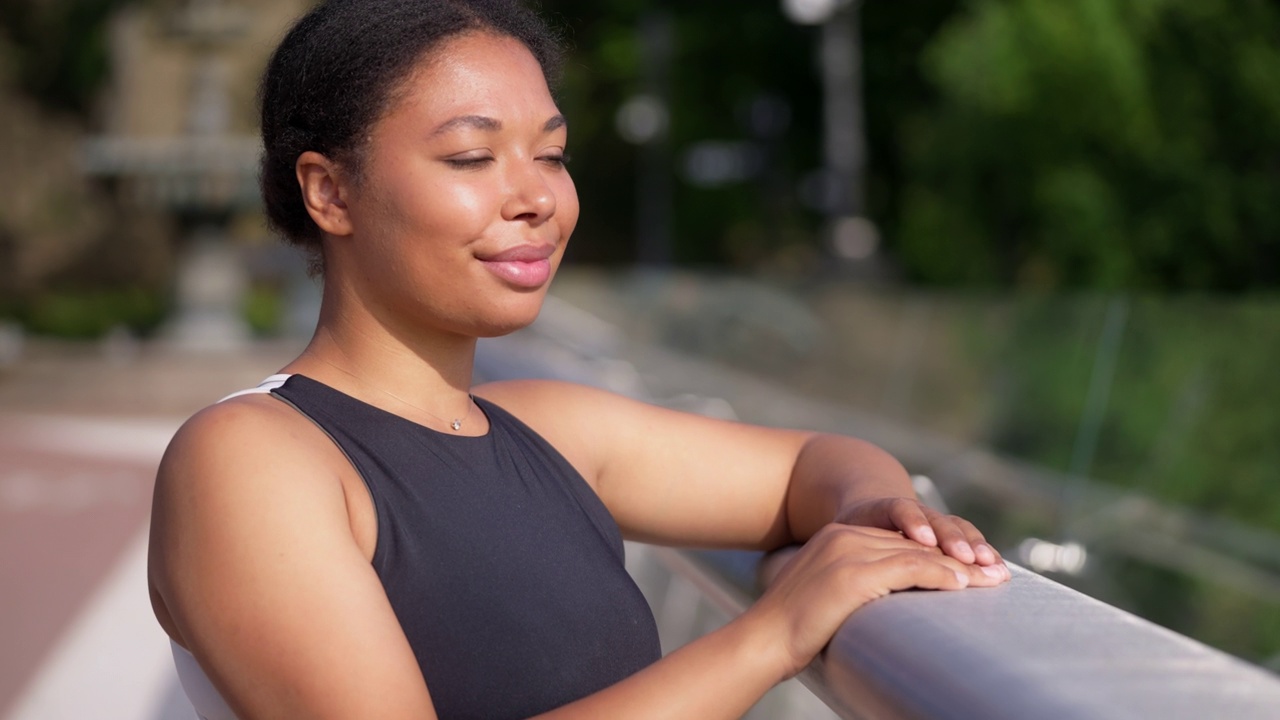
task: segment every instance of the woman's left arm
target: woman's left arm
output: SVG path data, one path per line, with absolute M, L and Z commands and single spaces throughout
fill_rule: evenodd
M 499 403 L 543 435 L 574 465 L 602 499 L 628 538 L 662 544 L 709 547 L 744 547 L 769 550 L 808 539 L 824 525 L 835 522 L 897 530 L 926 546 L 940 546 L 945 553 L 965 563 L 994 564 L 999 558 L 970 522 L 931 510 L 917 500 L 906 471 L 896 459 L 870 443 L 843 436 L 762 427 L 673 411 L 584 386 L 550 381 L 526 380 L 495 383 L 477 388 L 475 393 Z
M 894 457 L 876 446 L 856 438 L 816 433 L 807 439 L 797 454 L 789 481 L 786 503 L 790 529 L 797 540 L 806 539 L 824 525 L 831 522 L 896 530 L 925 546 L 939 547 L 948 555 L 963 562 L 991 565 L 1001 562 L 999 555 L 974 525 L 963 518 L 942 513 L 927 506 L 917 498 L 906 470 Z

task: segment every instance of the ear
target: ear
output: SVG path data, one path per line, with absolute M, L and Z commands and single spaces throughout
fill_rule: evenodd
M 312 219 L 324 233 L 340 237 L 352 234 L 352 225 L 346 202 L 349 191 L 348 184 L 336 163 L 318 152 L 306 151 L 299 156 L 295 165 L 296 176 L 301 190 L 303 203 Z

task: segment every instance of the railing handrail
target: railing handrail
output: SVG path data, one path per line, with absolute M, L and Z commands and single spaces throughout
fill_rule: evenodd
M 1242 720 L 1272 720 L 1280 707 L 1279 676 L 1012 564 L 1013 580 L 999 587 L 951 592 L 902 592 L 876 600 L 854 613 L 841 627 L 824 653 L 801 674 L 800 680 L 842 717 L 881 720 L 930 719 L 1069 720 L 1227 717 Z M 482 375 L 495 379 L 506 375 L 513 356 L 523 358 L 521 372 L 584 381 L 643 398 L 644 384 L 606 351 L 583 351 L 583 344 L 536 338 L 536 334 L 501 339 L 517 351 L 508 355 L 482 347 L 478 361 Z M 756 580 L 761 554 L 729 551 L 680 551 L 653 547 L 653 552 L 669 571 L 691 582 L 704 597 L 731 617 L 743 612 L 758 594 Z M 973 456 L 938 442 L 925 451 L 934 467 L 946 466 L 945 457 Z M 902 438 L 885 438 L 892 451 Z M 575 368 L 563 348 L 580 360 Z
M 1280 707 L 1280 677 L 1013 564 L 1013 579 L 1001 587 L 953 592 L 903 592 L 881 598 L 856 611 L 842 626 L 824 653 L 801 674 L 800 680 L 843 718 L 889 720 L 921 719 L 1048 720 L 1161 719 L 1227 717 L 1237 720 L 1272 720 Z M 754 589 L 759 553 L 724 551 L 684 551 L 658 547 L 653 554 L 667 569 L 689 581 L 731 618 L 744 611 L 758 594 Z

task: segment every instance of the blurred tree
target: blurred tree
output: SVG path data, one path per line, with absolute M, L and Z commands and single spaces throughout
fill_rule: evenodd
M 79 151 L 85 133 L 93 123 L 97 94 L 110 72 L 106 42 L 111 14 L 133 0 L 16 0 L 0 4 L 0 147 L 0 165 L 16 170 L 0 175 L 0 195 L 7 199 L 0 207 L 0 316 L 16 316 L 35 331 L 83 336 L 97 334 L 119 321 L 140 328 L 154 325 L 167 270 L 164 228 L 155 217 L 118 208 L 98 189 L 85 184 Z
M 934 38 L 923 56 L 924 69 L 940 93 L 938 103 L 899 120 L 898 147 L 907 168 L 890 237 L 911 278 L 928 282 L 1045 288 L 1074 287 L 1237 290 L 1280 283 L 1280 130 L 1280 6 L 1268 0 L 1080 0 L 1068 4 L 1041 0 L 971 0 Z
M 0 7 L 0 36 L 6 46 L 11 75 L 19 88 L 45 108 L 85 117 L 91 108 L 97 90 L 109 72 L 107 60 L 107 22 L 116 10 L 136 0 L 6 0 Z
M 803 208 L 794 188 L 803 172 L 817 166 L 818 89 L 809 30 L 786 22 L 776 0 L 743 0 L 727 13 L 723 4 L 701 0 L 686 2 L 640 2 L 633 0 L 543 0 L 543 11 L 565 30 L 571 53 L 559 99 L 571 121 L 572 167 L 585 210 L 570 251 L 576 260 L 591 262 L 631 262 L 636 258 L 636 187 L 640 150 L 622 139 L 615 125 L 616 112 L 630 97 L 654 90 L 646 80 L 645 49 L 640 27 L 659 12 L 669 17 L 671 32 L 670 72 L 658 93 L 668 99 L 669 123 L 666 142 L 674 223 L 674 261 L 689 264 L 728 264 L 739 268 L 756 267 L 798 247 L 810 247 L 817 216 Z M 697 184 L 685 170 L 688 151 L 704 141 L 731 143 L 748 150 L 751 176 L 721 183 Z M 753 105 L 759 111 L 763 104 L 781 112 L 782 133 L 775 137 L 752 120 Z
M 1266 0 L 1083 0 L 1071 4 L 1037 0 L 972 0 L 964 5 L 931 0 L 913 3 L 866 2 L 862 11 L 868 139 L 870 148 L 869 206 L 906 278 L 920 282 L 995 286 L 1234 290 L 1280 283 L 1280 114 L 1280 8 Z M 798 190 L 806 173 L 818 168 L 820 104 L 812 30 L 787 23 L 774 0 L 743 0 L 730 12 L 707 0 L 643 3 L 632 0 L 545 0 L 547 11 L 568 28 L 573 51 L 562 98 L 575 121 L 576 173 L 587 210 L 574 256 L 589 261 L 633 260 L 636 153 L 613 128 L 614 112 L 644 85 L 644 54 L 637 30 L 646 12 L 666 11 L 675 25 L 673 69 L 669 79 L 671 164 L 680 179 L 672 185 L 677 262 L 768 266 L 789 248 L 806 247 L 812 271 L 818 219 Z M 701 140 L 756 141 L 745 118 L 760 97 L 778 98 L 790 109 L 788 134 L 763 155 L 768 161 L 756 181 L 704 186 L 682 175 L 683 154 Z
M 920 0 L 910 3 L 862 3 L 869 210 L 885 237 L 885 249 L 909 281 L 954 285 L 1235 290 L 1280 284 L 1280 64 L 1280 8 L 1272 0 L 967 0 Z M 675 262 L 811 273 L 829 265 L 818 242 L 819 212 L 813 208 L 812 173 L 819 168 L 821 95 L 815 58 L 815 30 L 788 23 L 777 0 L 740 0 L 730 8 L 711 0 L 541 0 L 543 13 L 565 28 L 571 51 L 560 99 L 573 124 L 573 168 L 585 209 L 570 257 L 584 262 L 625 263 L 637 258 L 637 222 L 646 222 L 636 189 L 644 155 L 617 133 L 615 114 L 628 99 L 655 88 L 640 29 L 656 12 L 667 15 L 671 29 L 670 70 L 658 89 L 669 102 L 670 122 L 664 147 Z M 106 69 L 104 46 L 110 14 L 131 0 L 16 0 L 0 4 L 0 74 L 43 109 L 85 122 Z M 745 151 L 746 175 L 717 182 L 699 182 L 686 170 L 691 152 L 710 140 Z M 752 119 L 760 107 L 782 108 L 783 133 L 773 136 Z

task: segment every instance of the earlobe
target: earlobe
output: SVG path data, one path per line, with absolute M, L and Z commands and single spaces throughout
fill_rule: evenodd
M 345 186 L 337 164 L 318 152 L 308 151 L 300 155 L 295 165 L 295 170 L 300 188 L 303 203 L 312 219 L 323 232 L 335 236 L 347 236 L 353 232 L 345 198 Z

